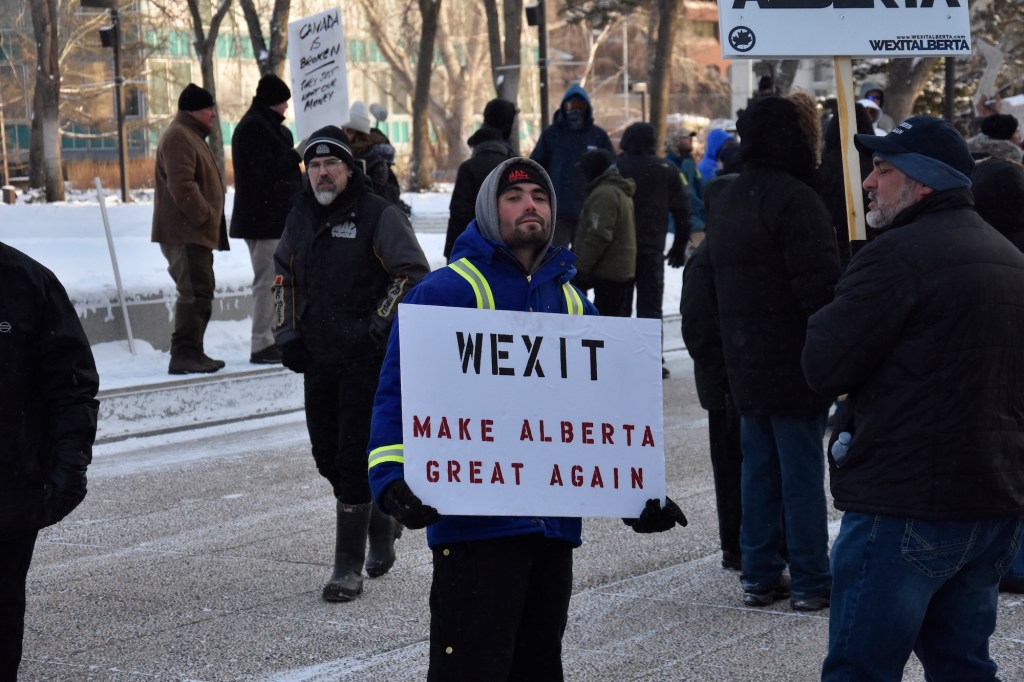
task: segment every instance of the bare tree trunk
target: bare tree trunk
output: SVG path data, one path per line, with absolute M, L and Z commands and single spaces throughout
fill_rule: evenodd
M 669 93 L 671 81 L 671 67 L 676 35 L 676 18 L 680 14 L 681 0 L 659 0 L 657 4 L 658 18 L 658 29 L 651 72 L 651 99 L 650 122 L 656 130 L 656 149 L 661 150 L 664 141 L 666 124 L 669 105 Z
M 231 0 L 222 0 L 210 20 L 209 31 L 204 33 L 203 21 L 199 5 L 201 0 L 188 0 L 189 11 L 192 18 L 194 39 L 193 46 L 199 59 L 203 83 L 202 87 L 212 94 L 216 102 L 216 81 L 214 69 L 214 58 L 217 38 L 220 25 L 230 7 Z M 225 160 L 223 136 L 218 118 L 215 120 L 208 142 L 222 177 L 225 178 Z
M 412 139 L 413 149 L 410 167 L 410 191 L 426 190 L 431 187 L 431 160 L 429 140 L 430 129 L 428 107 L 430 103 L 430 88 L 435 44 L 438 30 L 441 0 L 418 0 L 422 22 L 421 37 L 418 53 L 412 111 L 413 121 Z
M 29 181 L 31 186 L 44 188 L 46 200 L 50 202 L 64 200 L 65 196 L 61 162 L 61 145 L 59 125 L 59 113 L 61 74 L 58 59 L 58 35 L 57 0 L 33 0 L 31 4 L 32 20 L 37 49 L 37 63 L 31 132 Z
M 253 0 L 239 0 L 248 29 L 254 53 L 261 75 L 273 74 L 282 76 L 287 50 L 287 27 L 290 11 L 290 0 L 275 0 L 270 20 L 269 30 L 270 44 L 269 49 L 260 24 L 260 18 Z
M 521 78 L 522 58 L 521 41 L 523 6 L 523 0 L 506 0 L 503 4 L 504 37 L 502 34 L 497 5 L 497 0 L 485 0 L 484 4 L 487 19 L 492 79 L 497 97 L 518 104 L 518 100 Z M 512 135 L 511 143 L 518 154 L 519 123 L 517 119 Z
M 889 60 L 887 74 L 887 85 L 885 89 L 884 111 L 893 118 L 894 122 L 900 122 L 912 114 L 914 105 L 939 60 L 938 56 L 925 58 L 902 58 Z

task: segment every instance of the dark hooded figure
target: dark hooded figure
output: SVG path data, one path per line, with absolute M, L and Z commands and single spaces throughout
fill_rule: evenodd
M 487 175 L 501 162 L 516 155 L 510 142 L 515 118 L 518 112 L 514 103 L 500 99 L 494 99 L 485 104 L 482 126 L 468 138 L 467 143 L 472 149 L 472 156 L 459 165 L 450 203 L 450 214 L 443 254 L 448 259 L 455 241 L 475 217 L 475 204 L 477 193 Z
M 636 215 L 637 235 L 637 258 L 635 280 L 637 318 L 661 319 L 663 306 L 665 249 L 670 215 L 674 219 L 676 227 L 673 249 L 668 256 L 670 265 L 680 268 L 685 260 L 685 248 L 689 240 L 690 227 L 689 210 L 689 194 L 676 167 L 669 161 L 656 155 L 656 131 L 649 123 L 634 123 L 625 130 L 620 145 L 623 152 L 617 162 L 621 175 L 636 182 L 636 190 L 633 197 Z M 632 309 L 632 292 L 626 306 Z M 667 368 L 663 368 L 663 375 L 667 376 Z
M 744 169 L 722 191 L 713 211 L 714 229 L 709 246 L 725 361 L 732 400 L 740 415 L 743 458 L 741 489 L 743 515 L 740 535 L 743 600 L 748 606 L 765 606 L 790 596 L 795 610 L 816 611 L 829 606 L 830 587 L 823 440 L 829 400 L 811 390 L 803 376 L 800 360 L 809 316 L 830 301 L 840 272 L 831 217 L 812 187 L 820 130 L 813 102 L 805 96 L 773 97 L 757 98 L 738 120 Z M 784 534 L 790 550 L 790 583 L 781 575 L 786 565 L 779 552 Z
M 586 193 L 586 184 L 578 162 L 589 149 L 602 148 L 614 154 L 614 149 L 606 131 L 594 124 L 592 107 L 585 89 L 574 83 L 565 94 L 558 110 L 554 114 L 553 123 L 544 129 L 530 157 L 542 165 L 550 176 L 558 199 L 558 212 L 555 218 L 555 232 L 553 242 L 556 246 L 568 246 L 573 240 Z

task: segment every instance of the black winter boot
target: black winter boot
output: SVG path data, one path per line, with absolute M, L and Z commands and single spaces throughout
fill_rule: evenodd
M 402 527 L 393 517 L 380 511 L 377 506 L 373 504 L 369 524 L 369 553 L 365 565 L 367 574 L 371 578 L 379 577 L 387 573 L 393 565 L 396 559 L 394 544 L 396 539 L 401 536 Z
M 325 586 L 322 593 L 323 600 L 331 602 L 344 602 L 353 600 L 362 592 L 363 584 L 362 570 L 366 551 L 366 540 L 372 503 L 349 505 L 338 500 L 337 505 L 337 520 L 336 543 L 334 571 L 329 581 Z

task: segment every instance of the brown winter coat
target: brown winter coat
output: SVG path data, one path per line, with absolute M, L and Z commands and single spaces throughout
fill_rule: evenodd
M 227 229 L 224 213 L 225 193 L 224 184 L 212 153 L 205 140 L 206 133 L 201 124 L 186 112 L 180 111 L 161 138 L 156 152 L 156 176 L 152 233 L 151 241 L 163 244 L 194 244 L 217 250 L 228 250 Z

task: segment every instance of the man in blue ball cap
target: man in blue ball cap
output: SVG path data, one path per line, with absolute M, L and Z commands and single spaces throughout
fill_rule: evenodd
M 810 317 L 802 362 L 808 385 L 827 397 L 849 394 L 832 439 L 841 431 L 852 435 L 846 453 L 830 457 L 830 481 L 835 506 L 845 512 L 831 555 L 832 588 L 828 655 L 823 664 L 822 681 L 900 679 L 911 652 L 917 655 L 929 680 L 995 680 L 996 668 L 987 648 L 996 623 L 999 577 L 1008 567 L 1024 531 L 1024 296 L 1024 256 L 974 211 L 969 177 L 974 163 L 965 141 L 949 123 L 931 116 L 915 116 L 904 121 L 885 136 L 855 135 L 856 148 L 872 155 L 874 169 L 864 182 L 870 200 L 867 222 L 882 232 L 856 254 L 836 288 L 835 300 Z

